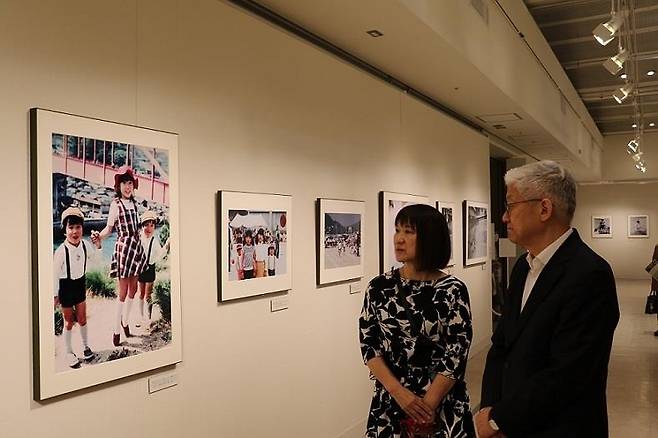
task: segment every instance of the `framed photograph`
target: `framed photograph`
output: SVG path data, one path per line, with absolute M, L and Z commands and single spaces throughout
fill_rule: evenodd
M 488 206 L 486 203 L 464 200 L 463 205 L 464 229 L 464 266 L 469 266 L 479 264 L 486 263 L 488 254 L 488 227 L 489 229 Z
M 424 196 L 381 191 L 379 196 L 380 210 L 379 224 L 380 226 L 380 273 L 384 273 L 396 268 L 402 267 L 402 263 L 397 262 L 395 258 L 394 244 L 393 240 L 395 232 L 395 217 L 402 208 L 408 205 L 417 204 L 424 204 L 431 205 L 429 199 Z
M 591 224 L 592 230 L 592 238 L 612 238 L 612 216 L 592 216 L 592 220 Z
M 649 238 L 649 215 L 629 215 L 627 221 L 628 219 L 628 238 Z
M 179 254 L 178 187 L 178 134 L 40 109 L 32 109 L 30 113 L 34 348 L 34 399 L 42 400 L 179 362 L 182 357 Z M 119 282 L 119 278 L 135 279 L 137 287 L 132 289 L 129 282 Z
M 292 286 L 291 263 L 291 229 L 292 197 L 287 195 L 222 191 L 218 193 L 218 224 L 220 224 L 218 257 L 220 278 L 218 296 L 219 302 L 224 302 L 289 290 Z
M 456 211 L 455 208 L 455 204 L 450 202 L 436 201 L 436 208 L 443 214 L 446 219 L 450 235 L 451 253 L 451 257 L 449 261 L 448 266 L 454 266 L 455 264 L 454 255 L 456 246 L 455 245 L 455 234 L 454 229 L 456 221 L 454 220 Z
M 339 200 L 319 198 L 317 202 L 318 214 L 317 247 L 317 284 L 320 285 L 363 277 L 364 271 L 362 238 L 365 210 L 365 203 L 361 201 Z

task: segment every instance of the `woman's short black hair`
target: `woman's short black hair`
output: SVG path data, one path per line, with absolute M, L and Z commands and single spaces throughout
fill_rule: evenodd
M 444 215 L 435 208 L 431 206 L 423 204 L 415 204 L 406 206 L 400 210 L 396 216 L 395 221 L 395 226 L 408 225 L 416 231 L 416 257 L 417 269 L 421 271 L 425 271 L 445 268 L 448 264 L 451 254 L 451 244 L 448 226 Z

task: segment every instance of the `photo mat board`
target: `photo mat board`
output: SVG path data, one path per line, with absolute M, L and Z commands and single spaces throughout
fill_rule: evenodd
M 381 191 L 379 195 L 380 213 L 379 219 L 380 231 L 380 273 L 384 273 L 396 268 L 402 267 L 402 263 L 397 262 L 395 258 L 394 242 L 395 226 L 395 218 L 398 212 L 405 206 L 415 204 L 422 204 L 431 205 L 429 198 L 424 196 L 409 194 Z
M 292 197 L 288 195 L 224 191 L 218 191 L 218 223 L 219 227 L 218 258 L 218 269 L 220 277 L 218 295 L 218 301 L 223 302 L 289 290 L 292 286 L 291 263 Z
M 649 231 L 649 215 L 628 215 L 627 222 L 627 234 L 628 238 L 650 238 Z
M 463 250 L 464 266 L 469 266 L 479 264 L 486 263 L 488 256 L 488 237 L 489 221 L 488 204 L 474 201 L 463 200 L 464 240 L 464 246 Z
M 591 221 L 592 238 L 613 238 L 613 230 L 612 217 L 608 215 L 609 216 L 592 216 Z
M 39 401 L 74 391 L 180 362 L 182 358 L 179 255 L 178 140 L 177 134 L 35 108 L 30 110 L 32 226 L 34 357 L 34 399 Z M 127 314 L 128 306 L 124 305 L 121 323 L 126 323 L 131 332 L 130 338 L 121 330 L 119 347 L 114 345 L 113 336 L 116 331 L 118 294 L 117 279 L 108 275 L 119 226 L 114 227 L 99 249 L 91 242 L 90 234 L 106 227 L 111 203 L 116 201 L 113 178 L 122 165 L 130 165 L 139 184 L 133 194 L 138 216 L 149 209 L 158 221 L 152 239 L 165 246 L 157 258 L 153 257 L 156 273 L 153 285 L 151 315 L 139 314 L 137 302 Z M 59 260 L 57 250 L 64 252 L 64 239 L 70 249 L 83 248 L 85 256 L 81 268 L 79 256 L 69 258 L 68 269 L 85 273 L 83 298 L 87 321 L 86 328 L 88 345 L 94 354 L 85 358 L 81 326 L 76 322 L 70 332 L 73 357 L 67 350 L 64 333 L 66 329 L 63 315 L 70 310 L 79 312 L 80 304 L 62 303 L 62 297 L 68 293 L 57 278 L 66 278 L 66 263 L 55 266 L 54 259 Z M 62 212 L 69 207 L 78 207 L 83 215 L 82 242 L 70 247 L 61 222 Z
M 456 239 L 455 237 L 457 234 L 455 230 L 455 226 L 459 223 L 455 220 L 457 211 L 454 203 L 450 202 L 436 201 L 436 207 L 444 216 L 448 225 L 450 236 L 451 252 L 451 256 L 447 266 L 455 266 Z
M 363 232 L 365 220 L 365 202 L 359 201 L 318 198 L 317 203 L 317 243 L 316 247 L 317 255 L 317 284 L 320 285 L 359 278 L 363 276 L 364 270 Z

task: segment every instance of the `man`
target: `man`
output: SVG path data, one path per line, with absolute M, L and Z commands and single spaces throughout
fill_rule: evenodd
M 507 188 L 506 210 L 503 216 L 510 240 L 529 251 L 518 259 L 512 271 L 502 317 L 493 337 L 484 372 L 480 412 L 474 417 L 479 437 L 537 438 L 560 437 L 598 438 L 608 436 L 606 393 L 607 371 L 614 330 L 620 317 L 614 277 L 609 264 L 590 249 L 570 225 L 576 208 L 576 185 L 571 175 L 555 162 L 542 161 L 511 170 L 504 176 Z

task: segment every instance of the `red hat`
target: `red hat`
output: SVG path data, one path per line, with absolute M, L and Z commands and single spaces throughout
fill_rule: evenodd
M 133 181 L 134 189 L 138 189 L 139 182 L 134 173 L 133 169 L 129 165 L 124 165 L 119 168 L 115 174 L 114 177 L 115 184 L 114 185 L 115 189 L 118 190 L 120 183 L 121 178 L 125 175 L 128 175 Z

